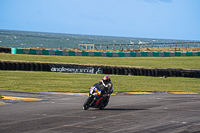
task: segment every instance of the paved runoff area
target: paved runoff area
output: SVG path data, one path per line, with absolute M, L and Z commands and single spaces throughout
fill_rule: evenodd
M 85 110 L 81 108 L 88 95 L 82 94 L 50 93 L 35 93 L 14 91 L 2 90 L 0 88 L 0 94 L 3 95 L 4 99 L 0 99 L 0 133 L 20 133 L 24 132 L 35 133 L 74 133 L 81 132 L 85 133 L 98 132 L 102 133 L 106 132 L 115 133 L 123 133 L 127 132 L 136 133 L 191 133 L 189 132 L 200 133 L 200 94 L 162 93 L 137 93 L 124 93 L 112 95 L 108 106 L 103 110 L 92 108 Z

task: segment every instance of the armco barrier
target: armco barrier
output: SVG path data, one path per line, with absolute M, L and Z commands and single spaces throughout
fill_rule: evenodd
M 94 56 L 111 57 L 163 57 L 180 56 L 200 56 L 200 51 L 186 52 L 151 52 L 98 52 L 80 51 L 69 51 L 53 50 L 49 50 L 31 49 L 27 49 L 15 48 L 11 48 L 11 54 L 29 54 L 46 55 L 52 55 L 69 56 Z
M 80 73 L 84 73 L 103 74 L 107 74 L 126 75 L 145 76 L 150 76 L 161 77 L 165 76 L 170 77 L 185 77 L 200 78 L 200 69 L 148 69 L 140 68 L 122 67 L 102 66 L 85 65 L 69 64 L 56 64 L 44 63 L 40 63 L 28 62 L 30 63 L 22 62 L 16 62 L 0 61 L 0 70 L 12 70 L 31 71 L 42 71 L 57 72 L 61 72 Z

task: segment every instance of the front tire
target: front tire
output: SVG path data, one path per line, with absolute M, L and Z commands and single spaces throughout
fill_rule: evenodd
M 84 111 L 85 110 L 89 109 L 89 105 L 85 104 L 83 106 Z
M 85 110 L 89 109 L 91 103 L 93 99 L 93 97 L 89 96 L 91 97 L 88 97 L 86 101 L 85 101 L 83 105 L 83 109 Z

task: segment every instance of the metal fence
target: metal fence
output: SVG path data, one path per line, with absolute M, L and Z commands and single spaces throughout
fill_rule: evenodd
M 178 48 L 183 47 L 181 48 L 185 47 L 189 48 L 190 47 L 200 47 L 200 42 L 173 42 L 171 43 L 150 43 L 128 44 L 79 44 L 79 48 L 81 49 L 90 50 L 115 50 L 122 49 L 126 50 L 131 49 L 135 49 L 152 48 L 171 48 L 173 47 Z

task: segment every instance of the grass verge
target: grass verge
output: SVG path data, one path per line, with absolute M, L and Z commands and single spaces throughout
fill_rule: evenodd
M 90 88 L 94 83 L 100 82 L 98 81 L 105 75 L 95 74 L 69 73 L 44 72 L 25 71 L 0 71 L 0 89 L 17 90 L 21 91 L 38 92 L 61 92 L 88 93 Z M 199 87 L 200 85 L 200 78 L 185 78 L 179 77 L 181 78 L 173 77 L 164 78 L 154 77 L 138 76 L 116 75 L 108 75 L 111 79 L 114 85 L 114 92 L 189 92 L 200 93 Z
M 94 57 L 74 56 L 64 56 L 44 55 L 34 55 L 18 54 L 12 55 L 14 54 L 0 54 L 0 60 L 13 61 L 18 61 L 35 62 L 39 62 L 58 63 L 67 63 L 86 64 L 102 65 L 117 66 L 129 66 L 134 67 L 153 68 L 172 68 L 191 69 L 200 69 L 200 56 L 186 57 Z

